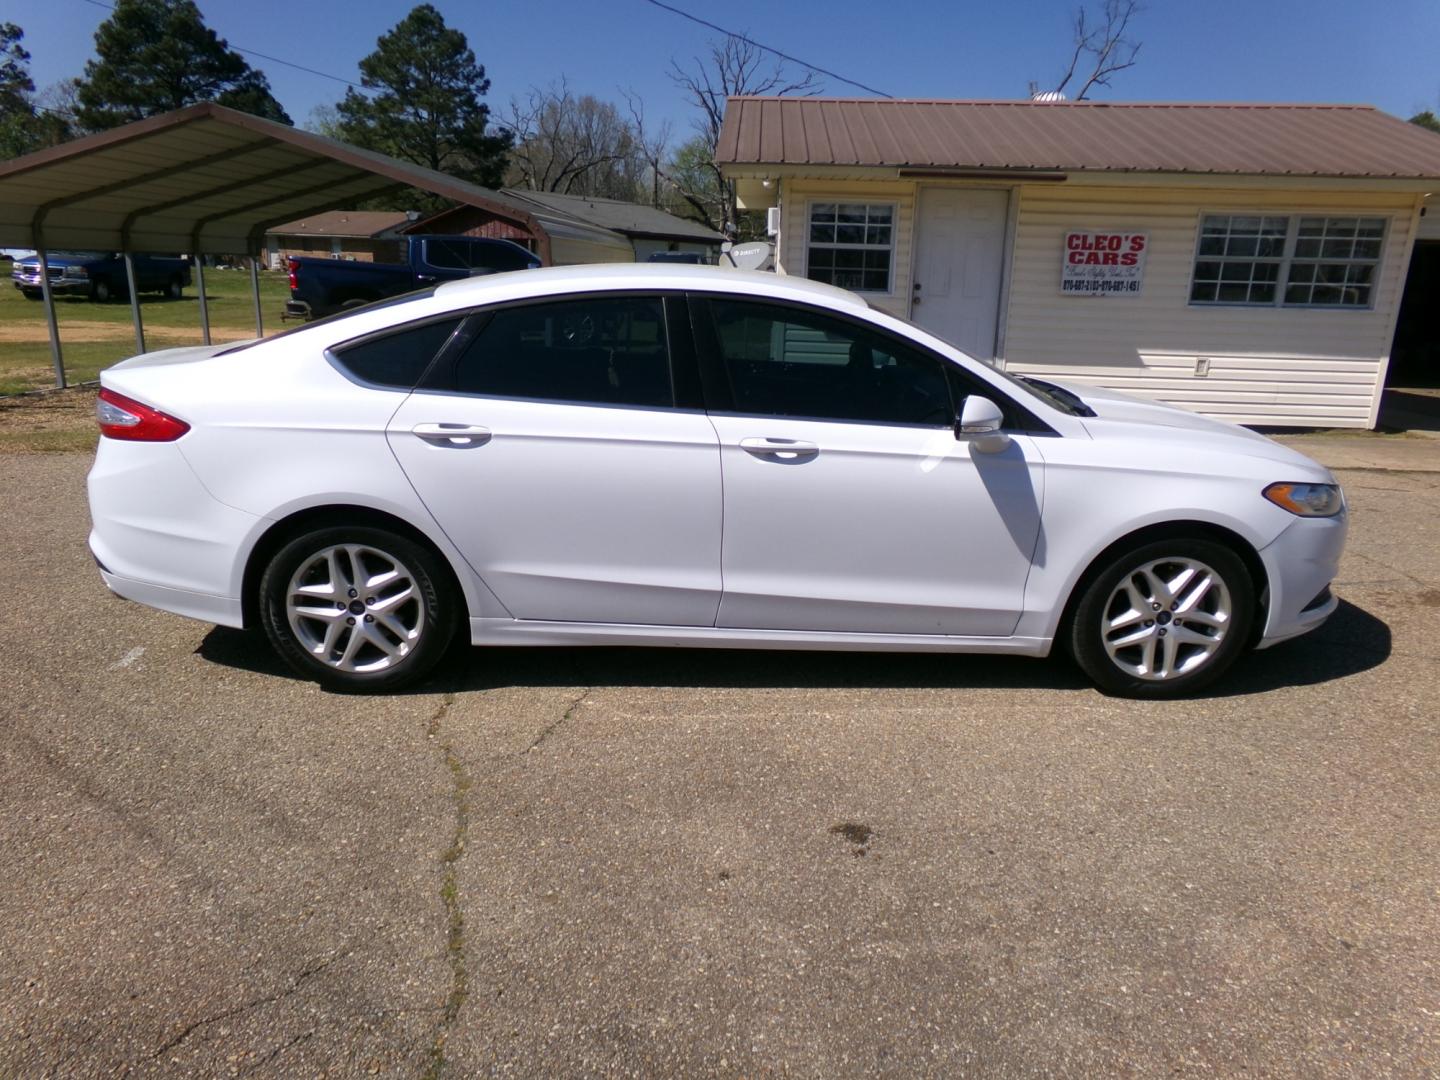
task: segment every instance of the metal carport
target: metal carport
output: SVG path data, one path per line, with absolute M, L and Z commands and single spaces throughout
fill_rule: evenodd
M 96 250 L 121 252 L 125 257 L 137 348 L 144 352 L 144 335 L 131 254 L 137 252 L 184 252 L 194 255 L 202 335 L 208 345 L 211 340 L 202 255 L 236 255 L 249 257 L 257 335 L 263 332 L 256 263 L 267 226 L 332 209 L 345 208 L 408 186 L 488 210 L 521 226 L 535 237 L 542 261 L 550 263 L 550 238 L 535 215 L 492 191 L 407 162 L 206 102 L 0 163 L 0 247 L 32 247 L 39 254 L 44 304 L 57 385 L 66 385 L 46 250 Z

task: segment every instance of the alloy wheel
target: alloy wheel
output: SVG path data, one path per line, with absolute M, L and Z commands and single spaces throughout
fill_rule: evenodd
M 375 547 L 358 544 L 325 546 L 302 561 L 290 580 L 284 599 L 288 624 L 301 646 L 315 659 L 339 671 L 353 673 L 380 672 L 395 665 L 416 648 L 428 627 L 415 573 L 398 558 Z
M 1232 598 L 1223 577 L 1202 561 L 1185 557 L 1167 557 L 1143 563 L 1120 579 L 1105 606 L 1100 621 L 1100 639 L 1111 661 L 1128 675 L 1156 683 L 1191 674 L 1203 668 L 1218 652 L 1234 617 Z

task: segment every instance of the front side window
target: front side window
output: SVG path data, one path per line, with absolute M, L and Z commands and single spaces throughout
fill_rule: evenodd
M 747 414 L 903 424 L 946 426 L 953 422 L 954 410 L 942 360 L 885 334 L 817 312 L 747 300 L 713 299 L 709 303 L 717 345 L 736 411 Z
M 1190 295 L 1191 304 L 1236 304 L 1265 306 L 1370 308 L 1386 225 L 1383 218 L 1255 215 L 1206 215 L 1202 220 Z
M 571 299 L 497 309 L 455 365 L 455 389 L 460 393 L 592 404 L 666 407 L 674 405 L 663 304 L 659 297 L 599 297 Z
M 815 203 L 810 206 L 807 257 L 807 277 L 854 291 L 890 293 L 895 209 L 893 204 L 867 203 Z

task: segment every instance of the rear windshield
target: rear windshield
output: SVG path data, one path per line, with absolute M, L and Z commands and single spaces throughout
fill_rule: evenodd
M 370 313 L 384 308 L 395 307 L 433 296 L 436 287 L 431 286 L 342 311 L 316 320 L 310 321 L 268 337 L 242 342 L 214 354 L 222 356 L 240 352 L 260 344 L 335 323 L 355 316 Z

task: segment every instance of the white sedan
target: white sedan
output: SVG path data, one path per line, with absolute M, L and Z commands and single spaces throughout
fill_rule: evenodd
M 1010 377 L 846 291 L 794 278 L 697 267 L 628 265 L 530 271 L 450 283 L 247 344 L 170 350 L 134 357 L 103 372 L 98 411 L 102 437 L 89 482 L 92 550 L 112 591 L 157 608 L 231 627 L 263 627 L 277 652 L 300 673 L 336 690 L 389 690 L 425 676 L 462 626 L 474 645 L 628 645 L 1047 654 L 1059 642 L 1103 690 L 1145 698 L 1190 693 L 1218 676 L 1243 652 L 1316 628 L 1338 605 L 1330 590 L 1347 529 L 1344 496 L 1326 468 L 1257 434 L 1156 403 L 1098 389 Z

